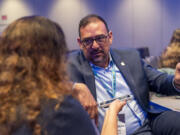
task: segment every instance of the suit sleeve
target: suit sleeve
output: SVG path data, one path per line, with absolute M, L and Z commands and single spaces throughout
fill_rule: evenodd
M 71 53 L 68 55 L 67 64 L 67 72 L 71 81 L 75 82 L 84 83 L 84 79 L 83 77 L 82 70 L 85 70 L 80 68 L 82 67 L 79 65 L 81 65 L 80 58 L 80 53 L 78 50 L 77 52 Z
M 178 93 L 172 85 L 174 76 L 172 75 L 168 75 L 167 73 L 163 73 L 154 68 L 146 63 L 139 57 L 139 53 L 136 51 L 134 51 L 133 54 L 134 54 L 133 56 L 135 57 L 135 54 L 137 59 L 132 59 L 137 65 L 136 67 L 132 65 L 133 68 L 130 68 L 134 70 L 135 75 L 134 75 L 136 78 L 133 80 L 138 80 L 142 81 L 138 83 L 138 81 L 136 84 L 147 84 L 143 86 L 149 86 L 149 89 L 156 92 L 168 95 L 178 94 Z M 138 77 L 142 79 L 136 79 L 138 78 L 136 77 Z M 139 74 L 141 73 L 142 73 L 140 77 Z M 136 72 L 138 73 L 135 73 Z

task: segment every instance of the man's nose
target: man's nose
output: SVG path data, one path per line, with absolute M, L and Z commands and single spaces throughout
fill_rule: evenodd
M 93 49 L 98 48 L 99 48 L 99 44 L 95 41 L 97 40 L 93 40 L 92 47 Z

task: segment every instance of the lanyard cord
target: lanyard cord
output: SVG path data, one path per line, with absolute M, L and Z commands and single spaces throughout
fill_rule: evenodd
M 93 71 L 95 76 L 101 83 L 111 97 L 114 98 L 115 97 L 116 89 L 116 77 L 115 66 L 113 62 L 112 71 L 112 81 L 111 85 L 112 89 L 109 89 L 108 86 L 103 80 L 97 73 L 94 69 Z M 142 126 L 142 122 L 140 118 L 136 113 L 130 106 L 128 102 L 126 103 L 128 104 L 126 104 L 129 108 L 133 114 L 137 119 L 140 126 Z
M 137 119 L 138 120 L 139 126 L 142 126 L 142 121 L 141 120 L 136 113 L 130 106 L 128 102 L 126 104 L 129 108 L 133 114 Z
M 101 82 L 103 86 L 111 97 L 114 98 L 115 97 L 116 89 L 116 76 L 115 67 L 113 63 L 112 70 L 112 81 L 111 85 L 112 89 L 109 89 L 107 85 L 97 73 L 98 72 L 96 72 L 93 70 L 95 77 Z

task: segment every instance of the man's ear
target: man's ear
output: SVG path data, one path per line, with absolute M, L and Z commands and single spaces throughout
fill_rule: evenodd
M 82 45 L 80 37 L 79 38 L 78 36 L 77 41 L 79 45 L 80 49 L 83 49 L 83 45 Z
M 113 38 L 113 36 L 112 31 L 109 31 L 109 43 L 112 44 Z

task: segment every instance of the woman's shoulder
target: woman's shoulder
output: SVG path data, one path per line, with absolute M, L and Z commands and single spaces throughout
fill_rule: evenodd
M 80 103 L 74 98 L 71 96 L 68 95 L 64 97 L 64 99 L 61 104 L 61 107 L 68 107 L 66 108 L 72 107 L 72 109 L 76 109 L 76 107 L 81 108 L 82 107 Z
M 94 135 L 95 133 L 95 131 L 91 121 L 88 114 L 87 113 L 83 108 L 79 102 L 71 96 L 65 96 L 63 101 L 58 105 L 54 106 L 53 110 L 49 115 L 48 117 L 43 117 L 43 123 L 40 125 L 43 125 L 44 129 L 44 131 L 47 131 L 49 135 L 50 134 L 54 135 L 55 134 L 61 134 L 72 135 L 76 134 L 81 135 L 87 134 L 85 135 Z M 43 112 L 46 113 L 47 115 L 47 112 Z
M 41 113 L 40 115 L 44 114 L 45 115 L 50 115 L 51 118 L 53 116 L 52 113 L 56 113 L 60 114 L 78 112 L 84 112 L 84 110 L 80 103 L 74 98 L 70 95 L 67 95 L 63 97 L 63 101 L 59 103 L 59 101 L 54 99 L 53 99 L 43 102 Z M 45 116 L 46 118 L 50 116 Z M 63 118 L 63 115 L 62 116 Z
M 42 135 L 45 134 L 49 135 L 49 134 L 53 135 L 60 134 L 72 135 L 76 134 L 81 135 L 87 134 L 85 135 L 94 135 L 96 134 L 94 128 L 90 119 L 87 113 L 83 108 L 79 102 L 71 96 L 65 96 L 62 102 L 59 104 L 57 100 L 52 100 L 44 101 L 42 105 L 42 109 L 37 119 L 38 122 L 41 128 L 41 133 Z M 26 124 L 24 125 L 23 125 L 18 129 L 16 131 L 13 135 L 31 135 L 32 133 L 32 131 L 30 127 Z

